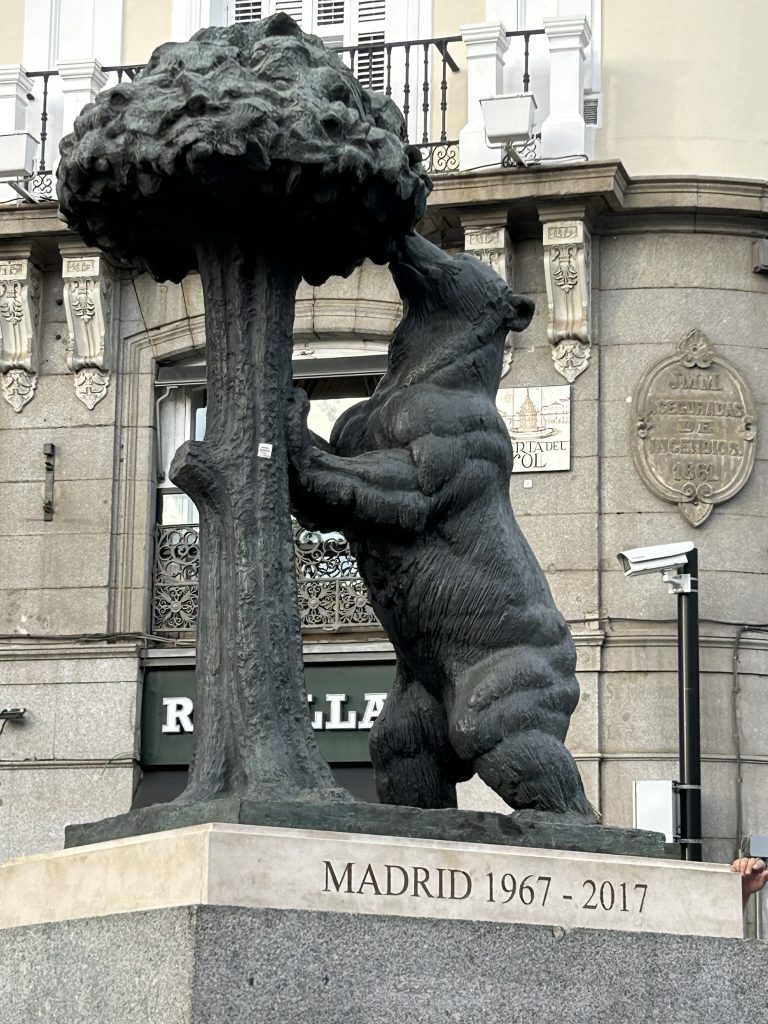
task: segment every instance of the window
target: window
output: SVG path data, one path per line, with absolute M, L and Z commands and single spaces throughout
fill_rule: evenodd
M 310 399 L 310 409 L 308 419 L 309 428 L 328 441 L 335 422 L 346 409 L 372 395 L 381 374 L 362 374 L 342 377 L 321 377 L 295 378 L 294 383 L 306 391 Z
M 199 362 L 161 367 L 158 372 L 156 392 L 156 419 L 158 430 L 158 523 L 165 525 L 192 525 L 198 522 L 197 510 L 190 498 L 174 485 L 169 476 L 171 463 L 176 451 L 185 440 L 201 440 L 205 434 L 206 408 L 205 365 Z
M 282 12 L 287 14 L 300 24 L 303 24 L 304 14 L 304 0 L 274 0 L 274 13 Z
M 235 0 L 234 13 L 234 23 L 253 21 L 261 19 L 262 15 L 262 0 Z
M 384 43 L 384 32 L 360 34 L 358 44 L 360 48 L 357 52 L 357 59 L 355 71 L 356 76 L 361 85 L 367 89 L 378 91 L 385 91 L 385 52 L 384 48 L 367 49 L 374 43 Z
M 317 0 L 317 23 L 319 26 L 326 25 L 337 25 L 344 24 L 345 18 L 345 0 Z
M 234 7 L 229 6 L 234 23 L 243 23 L 261 19 L 282 11 L 300 24 L 303 30 L 320 36 L 329 48 L 341 49 L 358 46 L 367 46 L 385 41 L 386 0 L 299 0 L 235 0 Z M 364 87 L 381 90 L 385 87 L 385 60 L 384 49 L 354 53 L 354 70 Z M 348 54 L 343 57 L 348 64 L 352 62 L 352 55 Z
M 160 366 L 156 384 L 156 421 L 158 429 L 157 508 L 153 578 L 152 633 L 193 640 L 197 628 L 200 545 L 197 510 L 191 499 L 171 482 L 168 473 L 176 451 L 185 440 L 202 440 L 206 426 L 205 364 L 198 362 Z M 297 582 L 302 629 L 310 634 L 355 630 L 380 631 L 380 626 L 346 539 L 338 532 L 322 533 L 303 529 L 297 522 L 293 524 Z M 387 362 L 384 353 L 324 358 L 304 358 L 301 352 L 295 359 L 296 381 L 310 396 L 309 427 L 320 436 L 328 440 L 334 423 L 344 410 L 372 394 Z
M 358 22 L 384 21 L 386 10 L 386 0 L 359 0 L 358 13 Z

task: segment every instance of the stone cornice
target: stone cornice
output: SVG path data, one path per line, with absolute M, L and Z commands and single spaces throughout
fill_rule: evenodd
M 77 238 L 75 234 L 59 216 L 57 202 L 24 205 L 0 207 L 0 239 L 5 242 L 24 236 L 47 237 L 51 236 Z
M 434 189 L 429 199 L 429 212 L 442 213 L 454 208 L 461 215 L 470 209 L 476 215 L 479 207 L 504 206 L 509 212 L 510 221 L 515 222 L 521 216 L 538 218 L 544 209 L 547 219 L 561 219 L 557 209 L 561 207 L 563 217 L 576 205 L 583 206 L 587 221 L 598 219 L 604 224 L 644 214 L 663 216 L 687 214 L 694 215 L 705 225 L 708 217 L 719 221 L 723 230 L 729 230 L 728 224 L 750 220 L 763 231 L 762 221 L 768 217 L 768 181 L 687 176 L 631 177 L 619 161 L 596 161 L 572 165 L 553 165 L 474 172 L 447 173 L 433 176 Z
M 768 214 L 768 182 L 759 180 L 695 177 L 640 177 L 631 179 L 625 195 L 624 210 L 692 209 L 734 212 L 759 213 Z
M 0 643 L 0 664 L 4 661 L 35 661 L 46 660 L 67 661 L 84 659 L 137 658 L 144 645 L 144 641 L 138 640 L 114 643 L 107 643 L 103 641 L 84 641 L 56 642 L 44 637 L 26 640 L 20 635 L 18 639 L 3 639 Z
M 464 207 L 476 204 L 512 206 L 520 202 L 564 201 L 572 203 L 576 199 L 600 199 L 608 208 L 621 209 L 628 180 L 626 172 L 619 161 L 605 162 L 589 162 L 559 167 L 549 166 L 535 166 L 517 169 L 496 169 L 484 172 L 462 172 L 437 175 L 433 177 L 434 188 L 427 203 L 430 209 L 444 207 Z
M 133 767 L 139 764 L 138 757 L 133 758 L 130 754 L 107 759 L 101 758 L 84 760 L 67 758 L 58 759 L 0 760 L 0 771 L 41 770 L 82 769 L 113 769 L 129 767 Z

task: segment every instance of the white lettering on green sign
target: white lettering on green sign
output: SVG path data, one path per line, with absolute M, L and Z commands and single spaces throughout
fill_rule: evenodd
M 382 711 L 387 694 L 382 692 L 364 694 L 366 703 L 362 716 L 352 710 L 344 714 L 344 706 L 349 699 L 345 693 L 331 693 L 324 696 L 329 708 L 328 712 L 321 709 L 315 710 L 312 716 L 312 728 L 319 731 L 370 730 L 375 720 Z M 193 733 L 194 729 L 193 721 L 194 701 L 186 696 L 177 698 L 163 698 L 164 718 L 161 730 L 163 734 Z M 308 704 L 314 704 L 314 696 L 308 693 Z

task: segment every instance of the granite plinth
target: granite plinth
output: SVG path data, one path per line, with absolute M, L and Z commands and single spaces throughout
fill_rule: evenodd
M 768 945 L 743 940 L 538 927 L 532 925 L 195 906 L 0 930 L 0 1024 L 171 1024 L 288 1024 L 299 1020 L 320 1024 L 512 1024 L 555 1020 L 560 1024 L 592 1024 L 596 1021 L 693 1024 L 738 1024 L 764 1018 L 767 995 Z
M 518 815 L 450 809 L 426 809 L 361 802 L 319 803 L 294 801 L 266 803 L 232 797 L 196 803 L 158 804 L 92 823 L 68 825 L 65 834 L 65 847 L 69 848 L 212 822 L 335 831 L 359 834 L 435 839 L 453 842 L 469 842 L 649 857 L 680 856 L 667 850 L 662 834 L 642 830 L 573 824 L 526 819 Z

